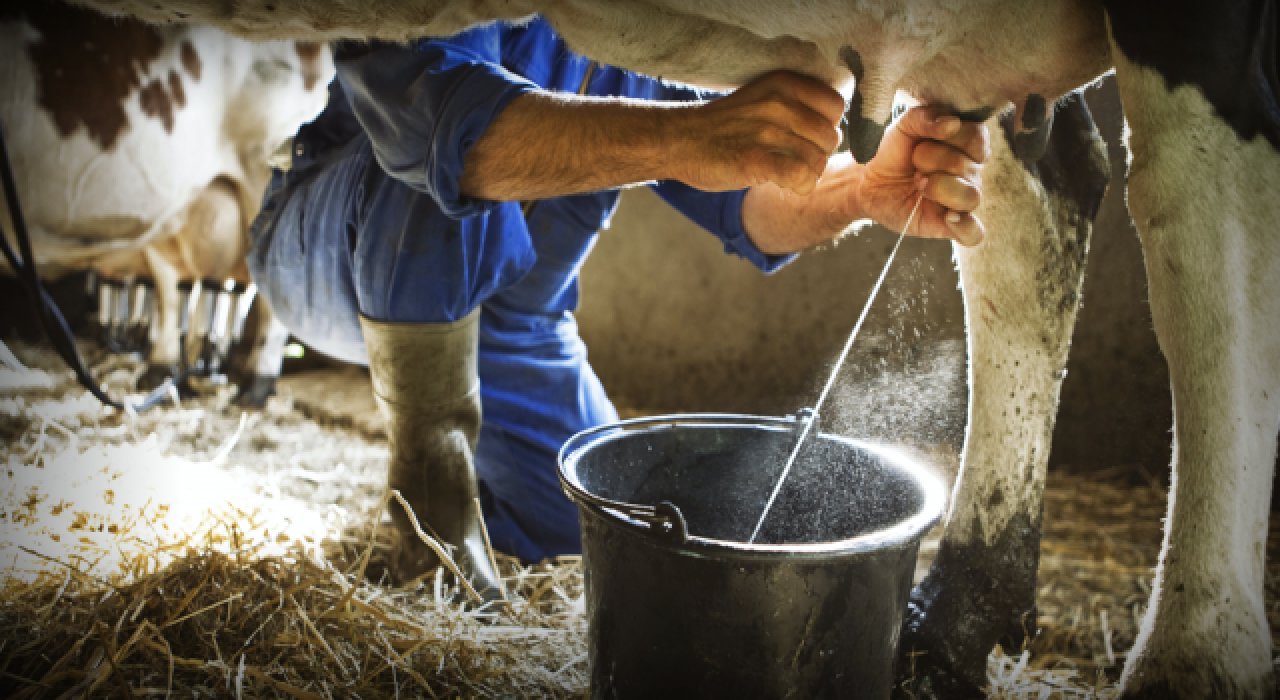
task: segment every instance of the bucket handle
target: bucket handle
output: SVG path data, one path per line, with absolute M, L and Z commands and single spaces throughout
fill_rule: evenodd
M 654 505 L 640 505 L 611 500 L 595 495 L 573 483 L 561 468 L 560 479 L 566 494 L 581 505 L 596 509 L 606 509 L 649 526 L 649 533 L 657 539 L 678 544 L 688 543 L 689 536 L 687 524 L 680 509 L 669 501 L 662 501 Z M 686 423 L 733 423 L 770 424 L 780 426 L 793 426 L 798 422 L 796 417 L 779 418 L 729 414 L 679 414 L 660 418 L 638 418 L 590 428 L 574 436 L 563 445 L 559 457 L 559 462 L 563 466 L 568 454 L 585 441 L 601 433 L 622 429 L 630 429 L 660 425 L 673 426 Z M 808 417 L 800 414 L 799 419 Z
M 612 503 L 604 507 L 615 510 L 628 517 L 648 524 L 650 533 L 657 538 L 683 545 L 688 539 L 688 530 L 686 522 L 679 508 L 669 501 L 662 501 L 652 506 Z
M 682 513 L 674 503 L 664 500 L 653 506 L 626 504 L 612 501 L 596 504 L 611 508 L 631 518 L 648 524 L 652 535 L 661 539 L 683 544 L 688 541 L 688 528 Z M 816 410 L 806 407 L 800 409 L 791 421 L 804 425 L 816 417 Z M 585 495 L 590 499 L 605 501 L 589 493 Z

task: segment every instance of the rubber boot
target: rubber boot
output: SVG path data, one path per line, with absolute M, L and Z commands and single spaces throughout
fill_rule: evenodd
M 486 601 L 505 598 L 490 555 L 479 503 L 473 456 L 481 424 L 481 400 L 477 366 L 479 309 L 467 317 L 454 323 L 390 323 L 361 318 L 375 398 L 385 418 L 390 448 L 388 487 L 399 491 L 412 507 L 422 529 L 452 547 L 454 562 Z M 417 536 L 404 508 L 393 498 L 389 505 L 395 527 L 390 576 L 396 584 L 404 584 L 441 565 L 435 552 Z

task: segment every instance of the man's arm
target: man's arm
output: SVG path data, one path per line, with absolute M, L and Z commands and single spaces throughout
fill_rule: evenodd
M 735 190 L 766 182 L 800 193 L 812 192 L 840 138 L 837 128 L 845 106 L 839 94 L 824 84 L 796 74 L 774 72 L 725 97 L 707 103 L 655 102 L 622 98 L 586 98 L 535 91 L 511 100 L 467 154 L 460 186 L 468 196 L 497 200 L 526 200 L 575 194 L 654 180 L 674 179 L 706 191 Z
M 355 117 L 369 138 L 379 165 L 384 171 L 410 187 L 430 195 L 446 215 L 459 219 L 491 210 L 495 202 L 468 196 L 459 186 L 465 155 L 474 143 L 482 139 L 490 123 L 514 100 L 539 88 L 535 84 L 503 69 L 499 63 L 500 26 L 492 25 L 467 31 L 452 38 L 422 41 L 409 45 L 346 42 L 339 44 L 335 53 L 337 76 Z
M 795 74 L 773 73 L 721 99 L 699 104 L 642 101 L 623 98 L 586 98 L 532 91 L 515 99 L 493 121 L 468 154 L 459 186 L 466 195 L 495 200 L 539 199 L 610 188 L 652 180 L 675 180 L 707 192 L 751 188 L 743 203 L 742 222 L 751 241 L 765 254 L 782 254 L 802 250 L 838 237 L 866 219 L 901 228 L 921 191 L 926 195 L 909 235 L 951 239 L 974 246 L 982 239 L 981 223 L 971 214 L 980 201 L 980 164 L 986 160 L 986 128 L 917 107 L 891 128 L 873 162 L 859 165 L 847 154 L 831 155 L 839 141 L 837 128 L 844 106 L 839 94 L 824 84 Z

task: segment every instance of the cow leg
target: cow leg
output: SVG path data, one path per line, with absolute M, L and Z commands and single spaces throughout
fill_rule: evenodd
M 154 246 L 147 246 L 142 252 L 154 283 L 156 311 L 151 332 L 152 342 L 148 357 L 148 369 L 141 381 L 144 388 L 158 387 L 164 380 L 178 376 L 181 370 L 180 347 L 180 328 L 182 295 L 179 289 L 180 271 L 169 259 Z
M 1246 142 L 1221 120 L 1197 88 L 1185 85 L 1170 91 L 1158 72 L 1128 62 L 1113 43 L 1120 90 L 1129 126 L 1130 167 L 1127 202 L 1143 243 L 1155 329 L 1170 371 L 1175 421 L 1172 485 L 1164 540 L 1148 610 L 1123 674 L 1124 698 L 1273 698 L 1276 686 L 1271 659 L 1272 640 L 1264 608 L 1264 565 L 1269 503 L 1280 410 L 1280 156 L 1262 136 Z
M 262 408 L 270 396 L 274 395 L 276 383 L 282 368 L 283 354 L 289 335 L 287 328 L 273 313 L 264 295 L 258 295 L 254 301 L 238 348 L 229 362 L 229 377 L 240 389 L 235 403 L 243 407 Z
M 1045 476 L 1060 389 L 1076 315 L 1092 221 L 1110 175 L 1104 147 L 1081 97 L 1072 95 L 1060 105 L 1046 155 L 1040 162 L 1026 168 L 1009 146 L 1017 132 L 1008 118 L 1002 123 L 1006 138 L 992 138 L 992 156 L 984 172 L 985 201 L 979 213 L 990 233 L 977 249 L 955 248 L 963 290 L 968 334 L 970 403 L 964 453 L 939 551 L 927 577 L 912 595 L 910 614 L 901 644 L 899 674 L 915 697 L 949 698 L 982 696 L 987 656 L 997 642 L 1016 649 L 1036 628 L 1034 609 Z

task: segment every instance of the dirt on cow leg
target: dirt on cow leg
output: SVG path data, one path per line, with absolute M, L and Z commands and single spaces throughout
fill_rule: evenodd
M 924 699 L 983 698 L 988 651 L 998 645 L 1012 653 L 1024 649 L 1036 632 L 1038 614 L 1035 605 L 1042 513 L 1015 515 L 992 547 L 941 542 L 929 576 L 912 593 L 900 646 L 898 698 Z M 975 677 L 973 670 L 978 669 L 983 675 Z
M 898 696 L 914 698 L 982 698 L 987 679 L 986 657 L 997 644 L 1016 654 L 1038 627 L 1034 607 L 1048 454 L 1071 334 L 1073 330 L 1093 218 L 1106 187 L 1108 175 L 1106 153 L 1088 110 L 1077 96 L 1062 102 L 1044 159 L 1024 165 L 1011 152 L 1018 130 L 1002 122 L 1006 138 L 993 140 L 993 155 L 983 179 L 989 189 L 1008 196 L 988 199 L 978 214 L 994 232 L 981 247 L 957 251 L 965 297 L 970 359 L 970 410 L 963 462 L 943 539 L 929 574 L 915 592 L 900 647 Z

